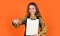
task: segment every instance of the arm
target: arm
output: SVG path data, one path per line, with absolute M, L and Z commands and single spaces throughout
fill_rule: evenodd
M 13 19 L 12 24 L 15 28 L 17 28 L 21 25 L 25 24 L 26 22 L 26 17 L 25 17 L 21 19 L 17 18 L 19 19 L 15 19 L 15 22 Z
M 41 19 L 43 18 L 40 18 L 41 28 L 42 30 L 38 33 L 42 36 L 46 36 L 45 35 L 47 31 L 46 25 L 45 24 L 43 20 Z
M 25 17 L 20 20 L 22 20 L 22 24 L 26 24 L 27 17 Z

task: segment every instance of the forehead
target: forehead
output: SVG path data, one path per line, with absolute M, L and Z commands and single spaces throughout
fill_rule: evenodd
M 35 6 L 34 5 L 30 5 L 29 8 L 35 8 Z

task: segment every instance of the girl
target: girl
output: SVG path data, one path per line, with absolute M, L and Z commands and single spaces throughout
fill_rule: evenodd
M 20 27 L 18 26 L 24 24 L 25 24 L 25 28 L 26 28 L 28 27 L 26 27 L 28 22 L 28 17 L 30 20 L 34 20 L 38 19 L 39 21 L 40 32 L 38 32 L 38 34 L 31 35 L 27 35 L 27 32 L 26 34 L 27 31 L 25 31 L 24 36 L 45 36 L 47 29 L 45 24 L 42 19 L 41 14 L 40 16 L 39 11 L 37 5 L 33 2 L 32 2 L 28 4 L 27 10 L 27 14 L 22 20 L 18 19 L 16 19 L 12 21 L 12 25 L 16 28 Z M 35 29 L 37 27 L 36 25 Z M 33 22 L 32 21 L 32 23 L 33 23 Z M 32 26 L 32 28 L 33 28 L 33 27 Z M 26 30 L 27 30 L 28 29 L 26 29 Z

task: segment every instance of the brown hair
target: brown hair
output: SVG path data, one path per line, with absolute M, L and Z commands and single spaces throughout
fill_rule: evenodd
M 35 12 L 36 17 L 39 17 L 37 18 L 41 17 L 40 12 L 39 14 L 39 10 L 37 6 L 34 2 L 30 2 L 28 5 L 27 10 L 27 17 L 30 17 L 29 8 L 30 5 L 34 5 L 36 8 L 36 14 Z

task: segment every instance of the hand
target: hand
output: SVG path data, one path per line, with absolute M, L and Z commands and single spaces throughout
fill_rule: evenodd
M 40 34 L 34 34 L 36 35 L 32 35 L 35 36 L 40 36 Z
M 21 24 L 22 21 L 18 19 L 14 19 L 13 22 L 13 23 L 17 24 Z

